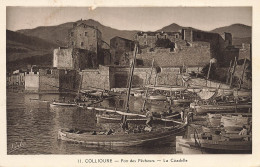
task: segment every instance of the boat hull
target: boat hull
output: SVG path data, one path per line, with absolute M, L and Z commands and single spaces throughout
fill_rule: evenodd
M 240 104 L 236 105 L 207 105 L 195 106 L 194 108 L 196 112 L 196 114 L 204 114 L 208 113 L 225 112 L 232 112 L 236 110 L 236 109 L 240 110 L 244 110 L 247 109 L 252 108 L 252 105 L 248 104 Z
M 186 125 L 183 125 L 177 128 L 168 129 L 164 131 L 160 132 L 156 131 L 157 132 L 136 133 L 132 133 L 128 134 L 124 133 L 123 134 L 105 135 L 80 134 L 70 133 L 64 130 L 60 130 L 58 133 L 58 139 L 65 141 L 75 142 L 80 143 L 87 145 L 105 146 L 114 147 L 138 146 L 149 146 L 161 144 L 165 144 L 170 142 L 173 143 L 176 135 L 182 135 L 184 134 L 186 129 Z
M 75 103 L 68 103 L 58 102 L 54 102 L 50 104 L 51 107 L 55 106 L 59 106 L 70 107 L 74 107 L 78 105 Z
M 96 116 L 97 120 L 97 123 L 121 123 L 122 121 L 122 116 L 120 115 L 102 115 L 97 114 Z M 127 120 L 130 123 L 141 124 L 145 124 L 147 120 L 147 118 L 137 117 L 135 117 L 129 116 Z M 180 119 L 180 114 L 172 113 L 174 114 L 169 114 L 164 117 L 166 119 Z M 153 123 L 158 124 L 165 124 L 165 120 L 161 120 L 163 119 L 160 117 L 159 118 L 157 117 L 162 115 L 157 115 L 159 116 L 155 117 L 154 116 Z M 169 120 L 168 122 L 167 120 L 167 126 L 170 123 L 174 123 Z
M 200 139 L 199 138 L 200 146 L 196 144 L 194 139 L 183 139 L 182 136 L 177 136 L 176 139 L 176 151 L 177 153 L 188 154 L 251 154 L 252 152 L 252 141 L 211 141 Z

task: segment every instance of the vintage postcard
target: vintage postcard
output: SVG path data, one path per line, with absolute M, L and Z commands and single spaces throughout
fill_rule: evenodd
M 256 1 L 243 2 L 236 4 L 229 2 L 218 4 L 198 2 L 186 4 L 166 2 L 134 3 L 112 2 L 108 3 L 97 1 L 90 3 L 54 0 L 50 2 L 46 1 L 21 3 L 16 1 L 6 2 L 0 5 L 3 12 L 1 31 L 3 37 L 1 41 L 2 67 L 1 140 L 1 157 L 0 166 L 204 166 L 260 166 L 259 146 L 258 99 L 258 59 L 257 55 L 259 40 L 259 8 Z

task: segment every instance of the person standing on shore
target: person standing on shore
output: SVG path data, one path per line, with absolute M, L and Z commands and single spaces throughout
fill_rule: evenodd
M 147 119 L 146 124 L 149 128 L 150 127 L 152 126 L 153 116 L 152 112 L 147 109 L 146 110 L 146 117 Z

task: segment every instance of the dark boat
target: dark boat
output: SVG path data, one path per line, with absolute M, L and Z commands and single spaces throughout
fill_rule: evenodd
M 70 141 L 74 142 L 81 143 L 88 145 L 104 146 L 108 146 L 112 147 L 117 146 L 148 146 L 155 145 L 161 143 L 163 144 L 174 141 L 172 137 L 174 137 L 177 135 L 183 135 L 186 129 L 186 125 L 182 124 L 184 125 L 180 125 L 168 127 L 164 127 L 150 132 L 130 133 L 121 132 L 108 135 L 106 133 L 100 132 L 102 133 L 97 133 L 97 135 L 93 135 L 93 132 L 78 132 L 72 131 L 68 129 L 63 129 L 59 130 L 58 135 L 58 139 L 66 141 Z
M 206 105 L 200 105 L 193 103 L 191 103 L 190 106 L 190 108 L 194 109 L 195 113 L 199 115 L 199 114 L 214 113 L 229 112 L 233 112 L 237 110 L 247 110 L 253 107 L 251 103 L 235 104 L 237 103 L 224 103 L 220 104 L 210 105 L 204 104 Z

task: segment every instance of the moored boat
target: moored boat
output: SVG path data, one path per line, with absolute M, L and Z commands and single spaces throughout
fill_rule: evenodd
M 169 126 L 157 126 L 151 127 L 151 124 L 148 124 L 143 130 L 137 131 L 132 131 L 128 127 L 128 117 L 133 116 L 138 116 L 140 114 L 130 113 L 129 107 L 129 103 L 134 71 L 134 67 L 136 59 L 137 45 L 135 45 L 134 54 L 134 59 L 131 65 L 129 83 L 129 87 L 127 92 L 125 110 L 127 112 L 123 112 L 115 110 L 114 112 L 122 115 L 122 122 L 121 126 L 120 131 L 115 130 L 113 131 L 110 129 L 107 134 L 102 132 L 100 133 L 93 133 L 81 131 L 77 131 L 65 129 L 58 130 L 58 139 L 68 141 L 83 143 L 87 145 L 106 146 L 112 147 L 117 146 L 143 146 L 147 145 L 151 146 L 152 145 L 157 146 L 158 143 L 166 144 L 169 140 L 171 142 L 175 141 L 171 138 L 177 135 L 183 135 L 186 129 L 187 125 L 186 123 L 179 122 L 175 121 L 173 125 Z
M 176 149 L 177 153 L 188 154 L 251 154 L 252 152 L 252 144 L 251 135 L 244 135 L 232 134 L 214 138 L 213 136 L 206 136 L 200 135 L 196 138 L 192 137 L 188 139 L 186 139 L 181 136 L 176 137 Z
M 252 104 L 250 103 L 239 104 L 229 103 L 220 104 L 212 105 L 196 105 L 195 103 L 191 103 L 189 107 L 194 109 L 196 114 L 201 114 L 212 113 L 229 112 L 233 112 L 237 110 L 247 110 L 251 108 L 252 108 Z
M 53 106 L 59 106 L 70 107 L 77 106 L 77 104 L 76 103 L 64 102 L 54 102 L 50 103 L 51 108 Z
M 135 132 L 129 133 L 122 132 L 114 133 L 107 135 L 108 134 L 101 132 L 100 134 L 99 132 L 95 135 L 93 135 L 93 132 L 88 132 L 72 131 L 68 129 L 63 129 L 59 130 L 58 135 L 58 139 L 66 141 L 70 141 L 84 144 L 88 145 L 105 146 L 113 147 L 124 146 L 148 146 L 155 145 L 163 141 L 166 143 L 170 141 L 173 142 L 171 138 L 177 135 L 183 135 L 186 129 L 186 124 L 181 124 L 183 125 L 178 125 L 174 126 L 161 128 L 157 130 L 147 132 L 133 133 Z

